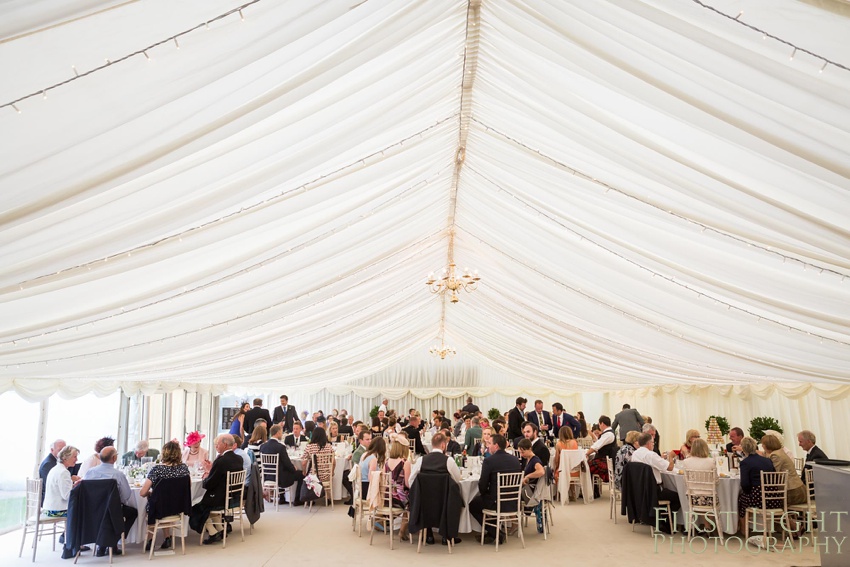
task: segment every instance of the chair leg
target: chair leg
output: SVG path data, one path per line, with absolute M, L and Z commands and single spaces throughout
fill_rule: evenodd
M 27 527 L 26 523 L 23 527 L 22 532 L 22 537 L 21 544 L 19 552 L 19 559 L 22 555 L 22 553 L 24 546 L 27 533 Z M 34 553 L 33 562 L 35 561 L 35 551 Z M 35 542 L 36 537 L 34 534 L 34 544 Z

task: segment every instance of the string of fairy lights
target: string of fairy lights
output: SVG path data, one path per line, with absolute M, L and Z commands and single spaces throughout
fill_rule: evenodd
M 794 331 L 817 338 L 822 342 L 825 340 L 850 347 L 850 343 L 798 328 L 761 313 L 756 313 L 727 301 L 701 289 L 697 289 L 673 276 L 664 274 L 640 263 L 596 241 L 592 238 L 570 226 L 552 214 L 537 207 L 525 199 L 510 191 L 494 180 L 472 167 L 468 167 L 471 171 L 489 183 L 493 188 L 515 200 L 539 217 L 544 218 L 556 225 L 561 229 L 577 237 L 580 242 L 585 242 L 649 274 L 654 278 L 658 278 L 693 293 L 699 298 L 706 298 L 727 309 L 748 314 L 759 322 L 764 321 L 773 323 L 790 331 Z
M 425 178 L 416 182 L 392 196 L 381 201 L 368 211 L 361 213 L 356 219 L 332 228 L 301 243 L 236 271 L 225 274 L 208 282 L 202 283 L 190 288 L 186 287 L 152 301 L 131 307 L 125 307 L 117 311 L 79 323 L 63 326 L 33 334 L 18 337 L 0 342 L 0 346 L 15 346 L 21 343 L 28 343 L 32 340 L 68 331 L 74 331 L 118 317 L 124 316 L 200 292 L 204 291 L 287 258 L 291 255 L 307 249 L 341 232 L 353 227 L 374 215 L 383 211 L 426 188 L 436 180 L 441 178 L 454 165 L 446 164 Z
M 344 274 L 339 275 L 332 281 L 315 286 L 295 296 L 281 300 L 250 312 L 237 314 L 194 329 L 131 344 L 98 351 L 46 359 L 23 361 L 6 365 L 6 368 L 16 368 L 21 366 L 42 365 L 86 358 L 127 351 L 127 350 L 161 343 L 241 321 L 300 300 L 321 292 L 340 281 L 348 280 L 372 269 L 378 265 L 412 250 L 420 253 L 440 243 L 439 236 L 443 233 L 443 229 L 438 229 L 425 236 L 393 252 L 361 266 Z M 331 295 L 316 302 L 310 303 L 272 320 L 266 321 L 242 331 L 244 333 L 274 324 L 278 324 L 283 320 L 294 316 L 303 311 L 309 311 L 346 293 L 356 289 L 362 289 L 367 283 L 375 281 L 387 274 L 398 271 L 400 263 L 409 259 L 405 257 L 395 262 L 376 273 L 370 273 L 362 280 L 357 280 Z M 420 287 L 421 283 L 417 281 L 404 286 L 404 290 Z M 287 335 L 286 342 L 293 340 L 298 336 Z M 340 323 L 338 318 L 324 326 Z M 375 308 L 371 303 L 360 309 Z M 240 351 L 239 357 L 244 355 L 245 351 Z M 380 310 L 381 315 L 385 317 L 385 312 Z
M 386 157 L 388 153 L 403 148 L 405 144 L 417 139 L 422 140 L 424 135 L 456 119 L 457 113 L 438 120 L 432 124 L 395 142 L 347 163 L 332 171 L 325 173 L 294 188 L 280 190 L 276 194 L 236 210 L 153 241 L 104 256 L 97 259 L 77 264 L 48 274 L 44 274 L 0 288 L 0 295 L 23 290 L 38 284 L 54 280 L 57 276 L 66 277 L 78 271 L 88 271 L 97 266 L 132 256 L 168 243 L 182 240 L 194 234 L 265 207 L 279 203 L 289 198 L 306 193 L 321 186 L 330 179 L 347 172 L 356 167 L 367 167 L 373 160 Z
M 744 21 L 744 10 L 739 11 L 737 15 L 733 16 L 699 0 L 692 0 L 695 4 L 716 14 L 732 22 L 755 32 L 761 35 L 763 40 L 771 39 L 780 43 L 786 46 L 792 50 L 789 57 L 789 61 L 792 61 L 798 53 L 804 53 L 820 61 L 822 64 L 819 69 L 819 73 L 823 73 L 826 68 L 830 65 L 845 71 L 850 71 L 850 67 L 843 64 L 827 58 L 794 43 L 779 37 L 763 29 Z
M 104 64 L 82 72 L 72 65 L 73 76 L 61 81 L 46 86 L 7 102 L 0 104 L 0 109 L 8 108 L 19 114 L 23 112 L 19 104 L 37 96 L 46 99 L 49 92 L 83 79 L 113 66 L 121 64 L 136 58 L 143 58 L 147 61 L 151 60 L 150 52 L 159 47 L 173 43 L 174 49 L 180 49 L 180 39 L 189 34 L 202 30 L 209 30 L 212 24 L 230 17 L 238 17 L 244 22 L 246 9 L 261 2 L 263 0 L 252 0 L 216 16 L 118 58 L 106 58 Z M 792 49 L 789 60 L 793 60 L 798 53 L 803 53 L 822 62 L 819 72 L 823 73 L 828 65 L 848 72 L 850 67 L 821 55 L 749 23 L 744 21 L 743 10 L 734 16 L 726 13 L 700 0 L 691 0 L 696 4 L 734 23 L 761 34 L 762 39 L 771 39 Z
M 842 284 L 849 275 L 827 266 L 819 265 L 805 259 L 780 252 L 772 247 L 736 235 L 719 229 L 674 210 L 662 207 L 648 200 L 643 199 L 606 181 L 584 172 L 536 148 L 530 146 L 521 140 L 483 122 L 477 119 L 472 119 L 488 132 L 492 133 L 534 154 L 576 177 L 602 188 L 606 194 L 611 192 L 657 210 L 665 214 L 679 219 L 699 228 L 701 232 L 713 233 L 759 250 L 782 259 L 783 263 L 795 263 L 801 265 L 804 270 L 811 269 L 819 275 L 826 274 L 836 275 Z

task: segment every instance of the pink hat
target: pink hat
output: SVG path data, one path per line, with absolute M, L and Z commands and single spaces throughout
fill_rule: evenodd
M 201 441 L 205 436 L 197 431 L 193 431 L 188 434 L 185 443 L 184 441 L 184 446 L 190 446 Z

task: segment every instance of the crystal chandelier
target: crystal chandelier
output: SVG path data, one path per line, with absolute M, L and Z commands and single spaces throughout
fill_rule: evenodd
M 442 342 L 440 348 L 435 345 L 431 347 L 430 352 L 432 355 L 441 357 L 439 359 L 445 360 L 447 356 L 452 356 L 456 355 L 456 350 L 450 346 L 448 346 L 443 343 Z
M 468 292 L 473 292 L 477 288 L 480 278 L 477 270 L 470 272 L 469 268 L 464 268 L 464 272 L 462 276 L 458 277 L 456 271 L 456 265 L 452 262 L 448 267 L 443 269 L 440 279 L 436 279 L 434 272 L 431 272 L 426 283 L 433 294 L 441 294 L 447 291 L 451 291 L 450 301 L 456 304 L 459 300 L 457 292 L 462 289 Z

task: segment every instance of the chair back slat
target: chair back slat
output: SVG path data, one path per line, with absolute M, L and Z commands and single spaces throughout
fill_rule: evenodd
M 28 478 L 26 481 L 26 514 L 25 521 L 37 518 L 41 512 L 41 500 L 42 482 L 41 478 L 33 479 Z
M 787 509 L 787 472 L 771 472 L 761 471 L 762 509 L 775 508 L 785 510 Z
M 260 453 L 261 460 L 257 463 L 260 468 L 260 472 L 264 481 L 268 476 L 272 480 L 277 480 L 279 454 L 270 454 Z
M 246 476 L 246 470 L 232 471 L 227 473 L 226 496 L 225 503 L 225 507 L 229 509 L 241 508 Z
M 501 513 L 502 504 L 515 501 L 518 509 L 520 505 L 521 491 L 523 472 L 516 472 L 514 473 L 498 473 L 497 478 L 497 512 Z

